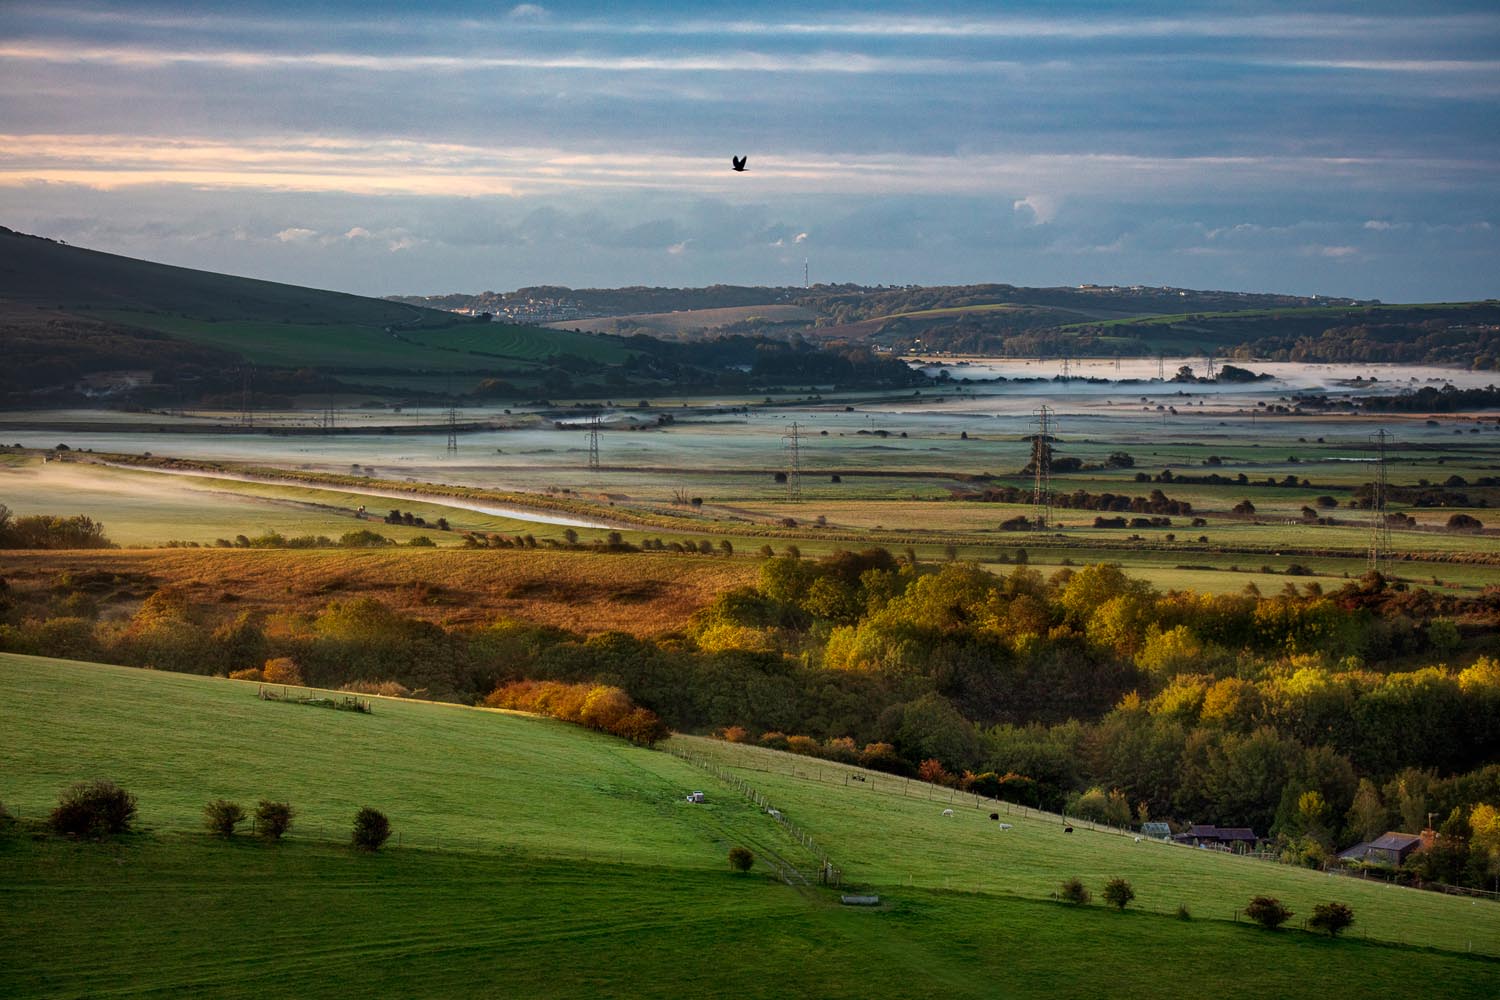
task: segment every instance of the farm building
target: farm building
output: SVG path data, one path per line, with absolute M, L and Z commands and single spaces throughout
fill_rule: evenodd
M 1254 849 L 1260 840 L 1251 828 L 1224 828 L 1203 824 L 1193 824 L 1187 832 L 1175 835 L 1172 840 L 1200 847 L 1218 847 L 1241 853 Z
M 1339 860 L 1349 862 L 1359 862 L 1399 867 L 1412 854 L 1424 847 L 1425 835 L 1396 832 L 1387 832 L 1374 841 L 1356 844 L 1339 854 Z

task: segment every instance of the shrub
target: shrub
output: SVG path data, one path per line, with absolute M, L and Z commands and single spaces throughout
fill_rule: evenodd
M 1086 905 L 1090 903 L 1092 898 L 1091 894 L 1078 877 L 1072 877 L 1062 883 L 1059 893 L 1060 898 L 1066 902 L 1077 905 Z
M 1247 906 L 1245 911 L 1247 916 L 1255 922 L 1268 929 L 1276 929 L 1294 914 L 1274 897 L 1258 896 L 1253 898 Z
M 753 852 L 742 846 L 731 847 L 728 853 L 729 863 L 734 870 L 741 872 L 748 872 L 754 864 L 754 856 Z
M 258 682 L 262 682 L 266 680 L 263 670 L 259 668 L 251 668 L 229 672 L 228 677 L 232 679 Z
M 304 682 L 300 667 L 291 657 L 277 657 L 266 661 L 263 668 L 264 680 L 268 683 L 294 685 L 302 685 Z
M 362 807 L 356 815 L 353 828 L 352 840 L 354 847 L 368 851 L 376 851 L 388 840 L 391 831 L 389 819 L 382 813 L 370 807 Z
M 217 799 L 206 804 L 204 808 L 204 824 L 211 832 L 226 838 L 233 835 L 236 826 L 245 819 L 246 815 L 243 809 L 236 803 L 223 799 Z
M 1105 901 L 1118 909 L 1122 910 L 1136 897 L 1133 888 L 1127 880 L 1116 876 L 1106 883 L 1103 894 Z
M 1483 523 L 1475 517 L 1460 513 L 1454 513 L 1447 522 L 1447 530 L 1461 532 L 1480 532 L 1483 528 Z
M 1355 922 L 1352 908 L 1345 904 L 1337 902 L 1315 905 L 1313 915 L 1309 921 L 1309 926 L 1316 930 L 1325 931 L 1332 937 L 1336 936 Z
M 261 800 L 257 806 L 255 814 L 255 830 L 258 835 L 269 841 L 277 841 L 288 832 L 291 827 L 295 813 L 289 803 Z
M 49 824 L 53 831 L 60 834 L 82 837 L 102 837 L 128 831 L 137 810 L 136 798 L 109 780 L 77 783 L 67 789 L 50 815 Z

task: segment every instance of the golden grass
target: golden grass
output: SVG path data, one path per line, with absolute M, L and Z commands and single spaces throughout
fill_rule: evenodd
M 659 554 L 605 554 L 543 550 L 262 550 L 170 549 L 69 552 L 7 552 L 4 576 L 14 586 L 26 589 L 49 586 L 58 575 L 115 574 L 130 579 L 110 596 L 108 606 L 128 610 L 155 589 L 169 585 L 186 589 L 195 604 L 220 607 L 226 615 L 246 610 L 313 611 L 339 599 L 369 596 L 423 619 L 454 624 L 481 623 L 504 617 L 591 633 L 617 630 L 645 636 L 683 628 L 692 614 L 724 590 L 755 581 L 759 563 L 750 559 Z

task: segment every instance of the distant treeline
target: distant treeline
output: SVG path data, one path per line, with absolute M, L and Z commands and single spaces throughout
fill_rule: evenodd
M 0 503 L 0 549 L 61 549 L 114 548 L 114 544 L 106 537 L 101 524 L 86 516 L 35 515 L 15 517 L 5 504 Z

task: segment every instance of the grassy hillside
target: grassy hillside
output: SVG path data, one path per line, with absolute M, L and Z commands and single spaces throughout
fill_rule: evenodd
M 1051 823 L 1016 819 L 1003 854 L 973 808 L 945 820 L 936 803 L 789 774 L 811 762 L 722 746 L 763 791 L 826 844 L 854 878 L 881 891 L 886 904 L 874 911 L 839 908 L 831 895 L 725 871 L 724 850 L 736 842 L 807 865 L 806 853 L 774 822 L 703 771 L 681 760 L 544 720 L 447 706 L 380 700 L 369 717 L 259 701 L 246 683 L 1 655 L 3 802 L 24 818 L 43 815 L 59 787 L 77 778 L 112 776 L 140 796 L 142 832 L 102 846 L 1 836 L 0 973 L 18 996 L 89 997 L 127 986 L 138 995 L 345 996 L 373 992 L 429 996 L 739 995 L 962 996 L 1099 996 L 1116 979 L 1178 994 L 1206 986 L 1224 997 L 1323 996 L 1333 980 L 1356 996 L 1489 996 L 1498 965 L 1464 952 L 1495 949 L 1498 907 L 1451 898 L 1306 880 L 1302 872 L 1094 834 L 1065 836 Z M 1262 931 L 1221 918 L 1210 897 L 1238 900 L 1253 885 L 1299 906 L 1303 897 L 1350 899 L 1371 938 L 1402 937 L 1425 948 Z M 291 839 L 273 848 L 243 838 L 224 844 L 197 831 L 202 801 L 219 795 L 251 801 L 262 795 L 287 797 L 300 811 Z M 1057 876 L 1132 876 L 1142 900 L 1139 912 L 1071 909 L 1043 898 Z M 387 810 L 402 841 L 373 857 L 339 847 L 354 809 L 368 803 Z M 1182 898 L 1197 903 L 1191 923 L 1153 912 Z M 703 787 L 710 803 L 690 807 L 680 792 Z
M 33 389 L 54 379 L 64 381 L 89 372 L 136 368 L 249 364 L 287 369 L 313 369 L 367 384 L 379 384 L 378 372 L 501 373 L 524 376 L 547 358 L 567 353 L 600 363 L 619 363 L 632 354 L 614 340 L 508 324 L 478 324 L 445 312 L 392 301 L 184 268 L 89 250 L 0 228 L 0 342 L 30 375 L 19 386 Z M 162 338 L 186 347 L 177 359 L 162 350 Z M 273 391 L 277 380 L 262 373 L 260 391 Z
M 379 326 L 449 320 L 446 314 L 390 301 L 184 268 L 90 250 L 0 229 L 0 298 L 14 303 L 76 313 L 122 310 L 140 314 L 161 313 L 216 322 L 241 321 L 281 322 L 294 320 L 307 324 Z

